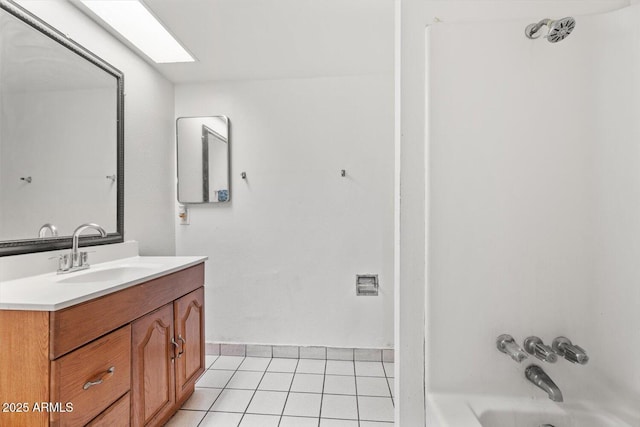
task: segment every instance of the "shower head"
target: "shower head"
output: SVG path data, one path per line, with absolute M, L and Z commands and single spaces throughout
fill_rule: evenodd
M 554 43 L 564 40 L 572 32 L 575 27 L 576 22 L 574 18 L 570 17 L 566 17 L 558 20 L 545 19 L 540 21 L 540 22 L 528 25 L 525 30 L 525 34 L 528 38 L 533 39 L 540 37 L 540 30 L 545 24 L 549 29 L 547 35 L 545 36 L 549 42 Z

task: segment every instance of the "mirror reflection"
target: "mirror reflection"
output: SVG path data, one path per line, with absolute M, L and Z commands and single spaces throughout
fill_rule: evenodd
M 229 119 L 225 116 L 212 116 L 208 117 L 184 117 L 177 120 L 178 201 L 182 203 L 217 203 L 230 201 L 229 174 Z
M 43 239 L 68 240 L 77 224 L 88 222 L 100 223 L 113 237 L 116 233 L 120 240 L 118 194 L 122 189 L 119 182 L 118 150 L 122 148 L 120 120 L 122 112 L 121 105 L 122 77 L 119 72 L 79 46 L 57 35 L 55 39 L 39 31 L 44 29 L 53 34 L 45 25 L 31 19 L 31 25 L 24 21 L 20 8 L 2 4 L 0 20 L 0 248 L 22 246 L 22 252 L 44 249 L 38 246 Z

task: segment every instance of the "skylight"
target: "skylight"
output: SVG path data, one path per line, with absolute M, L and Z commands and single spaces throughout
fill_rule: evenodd
M 133 0 L 82 0 L 83 4 L 110 26 L 156 63 L 194 62 L 194 59 L 141 2 Z

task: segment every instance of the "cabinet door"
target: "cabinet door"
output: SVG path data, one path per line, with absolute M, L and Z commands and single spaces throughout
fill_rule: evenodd
M 204 286 L 174 301 L 175 329 L 176 340 L 180 344 L 179 355 L 176 359 L 176 400 L 180 402 L 192 393 L 196 381 L 205 370 L 204 357 Z
M 168 304 L 163 307 L 142 317 L 134 322 L 132 328 L 132 426 L 154 425 L 167 418 L 174 408 L 175 400 L 175 381 L 174 362 L 175 346 L 172 342 L 174 337 L 173 324 L 173 304 Z

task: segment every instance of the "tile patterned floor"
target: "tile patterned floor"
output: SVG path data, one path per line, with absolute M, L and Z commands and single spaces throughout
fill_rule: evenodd
M 392 427 L 394 418 L 393 377 L 393 363 L 302 359 L 267 358 L 224 356 L 206 356 L 208 369 L 198 381 L 193 395 L 165 426 L 172 427 L 386 427 Z

